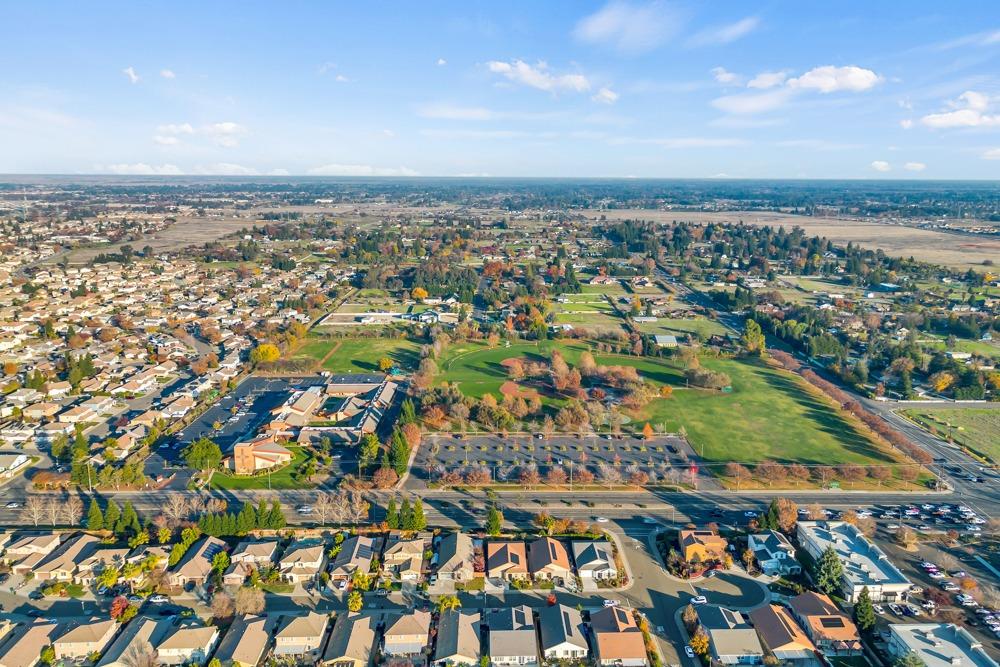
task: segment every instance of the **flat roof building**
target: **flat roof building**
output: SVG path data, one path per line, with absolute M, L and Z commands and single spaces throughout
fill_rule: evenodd
M 897 658 L 912 653 L 916 654 L 927 667 L 998 667 L 997 661 L 990 657 L 983 645 L 966 630 L 953 624 L 889 624 L 890 634 L 888 648 L 891 655 Z

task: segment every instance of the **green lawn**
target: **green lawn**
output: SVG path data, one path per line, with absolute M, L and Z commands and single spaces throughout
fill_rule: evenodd
M 305 357 L 320 361 L 333 351 L 323 364 L 321 369 L 335 373 L 363 373 L 378 372 L 377 361 L 383 357 L 389 357 L 404 371 L 414 370 L 419 362 L 419 345 L 414 341 L 404 338 L 331 338 L 311 337 L 297 350 L 295 357 L 300 358 Z
M 955 442 L 995 462 L 1000 461 L 1000 409 L 977 408 L 957 409 L 935 409 L 904 410 L 904 414 L 943 438 L 951 437 Z
M 231 490 L 286 489 L 299 489 L 309 486 L 302 480 L 293 479 L 293 473 L 298 470 L 309 457 L 307 453 L 302 447 L 293 445 L 286 445 L 293 454 L 293 458 L 290 464 L 270 474 L 270 483 L 266 474 L 258 477 L 242 476 L 234 476 L 218 472 L 212 475 L 211 486 L 217 489 Z
M 681 335 L 694 332 L 704 341 L 714 335 L 724 335 L 728 332 L 720 322 L 703 317 L 692 317 L 690 318 L 658 318 L 658 322 L 641 322 L 636 325 L 645 334 L 666 334 Z
M 462 392 L 467 396 L 480 398 L 486 393 L 490 393 L 499 398 L 499 388 L 507 378 L 507 372 L 500 362 L 510 358 L 523 358 L 536 361 L 548 361 L 553 349 L 560 349 L 568 362 L 572 364 L 576 362 L 581 352 L 589 348 L 584 343 L 559 341 L 542 341 L 537 344 L 531 343 L 516 343 L 507 348 L 502 344 L 491 350 L 485 343 L 471 342 L 451 345 L 438 364 L 440 371 L 438 378 L 440 382 L 457 383 Z
M 678 387 L 670 399 L 656 399 L 635 415 L 634 423 L 664 424 L 667 430 L 676 431 L 683 425 L 694 448 L 708 462 L 755 462 L 768 459 L 783 462 L 797 462 L 806 464 L 875 463 L 893 459 L 890 454 L 882 450 L 852 426 L 838 410 L 794 375 L 759 362 L 723 359 L 703 359 L 703 366 L 729 374 L 732 381 L 733 393 L 726 393 Z M 671 384 L 682 384 L 679 371 L 665 374 Z M 658 380 L 639 369 L 649 380 Z

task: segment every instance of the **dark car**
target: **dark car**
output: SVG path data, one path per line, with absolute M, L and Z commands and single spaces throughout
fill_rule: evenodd
M 8 573 L 3 573 L 1 574 L 0 575 L 0 584 L 6 583 L 9 580 L 10 576 Z

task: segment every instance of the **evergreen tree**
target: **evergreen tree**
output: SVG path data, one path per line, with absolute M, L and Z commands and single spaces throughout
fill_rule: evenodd
M 404 497 L 399 514 L 399 523 L 401 528 L 405 530 L 411 530 L 412 512 L 408 498 Z
M 88 530 L 97 531 L 104 529 L 104 517 L 96 498 L 93 498 L 89 507 L 86 524 Z
M 401 406 L 400 415 L 398 421 L 400 425 L 404 425 L 408 423 L 415 423 L 417 420 L 415 405 L 411 399 L 407 398 L 402 402 Z
M 269 513 L 268 523 L 268 527 L 275 530 L 284 528 L 286 524 L 286 520 L 281 508 L 280 500 L 274 500 Z
M 427 522 L 421 499 L 417 497 L 412 507 L 411 520 L 411 530 L 422 530 L 426 528 Z
M 491 504 L 486 521 L 486 531 L 489 536 L 498 536 L 502 531 L 504 519 L 502 514 L 495 504 Z
M 398 529 L 400 526 L 399 515 L 397 509 L 395 496 L 389 500 L 387 507 L 387 511 L 386 522 L 389 529 Z
M 123 536 L 133 536 L 140 532 L 141 526 L 136 512 L 131 502 L 127 501 L 125 504 L 119 520 L 115 529 L 116 535 Z
M 816 574 L 815 578 L 817 587 L 822 592 L 828 595 L 832 595 L 838 591 L 840 587 L 843 574 L 843 566 L 836 552 L 832 546 L 828 546 L 821 556 L 816 566 Z
M 409 446 L 401 431 L 397 429 L 393 433 L 389 456 L 393 468 L 400 477 L 405 473 L 408 465 L 410 452 Z
M 268 510 L 264 500 L 260 500 L 256 510 L 256 528 L 266 528 L 269 517 L 269 510 Z
M 853 612 L 855 624 L 864 632 L 870 631 L 876 625 L 876 616 L 867 585 L 862 590 L 856 603 Z
M 120 509 L 113 499 L 108 501 L 108 503 L 104 513 L 104 525 L 108 530 L 117 531 L 117 527 L 121 516 L 121 511 Z

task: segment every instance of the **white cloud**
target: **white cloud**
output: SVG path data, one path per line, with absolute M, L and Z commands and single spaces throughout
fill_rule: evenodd
M 604 104 L 614 104 L 619 98 L 619 94 L 616 93 L 608 88 L 604 87 L 599 90 L 591 99 L 596 102 Z
M 915 122 L 911 119 L 902 119 L 899 124 L 902 129 L 908 130 L 912 128 Z
M 654 49 L 676 33 L 682 22 L 682 18 L 678 12 L 664 2 L 633 3 L 620 0 L 613 0 L 594 13 L 578 21 L 573 34 L 578 40 L 593 44 L 608 46 L 626 54 L 636 54 Z
M 880 160 L 876 160 L 871 163 L 871 168 L 879 172 L 887 172 L 891 171 L 891 166 L 888 162 Z
M 993 148 L 985 151 L 981 156 L 982 159 L 991 160 L 1000 160 L 1000 148 Z
M 153 141 L 158 144 L 166 146 L 173 145 L 177 145 L 179 141 L 178 137 L 174 136 L 164 135 L 153 135 Z
M 688 45 L 697 46 L 718 45 L 731 43 L 750 33 L 757 28 L 760 22 L 758 18 L 750 16 L 732 23 L 703 30 L 697 33 L 688 41 Z
M 992 101 L 987 95 L 973 91 L 966 91 L 956 100 L 949 103 L 953 110 L 944 112 L 926 115 L 921 118 L 921 123 L 928 127 L 936 129 L 963 127 L 987 127 L 1000 125 L 1000 114 L 993 114 L 985 113 L 990 109 Z
M 176 74 L 172 70 L 168 69 L 163 69 L 159 72 L 161 77 L 167 79 L 171 79 L 171 80 L 176 78 Z
M 918 162 L 908 162 L 904 164 L 904 169 L 908 171 L 917 172 L 923 171 L 928 166 L 924 163 Z
M 447 63 L 446 59 L 442 58 L 439 58 L 436 63 L 439 66 L 445 66 Z
M 230 148 L 238 146 L 240 137 L 246 133 L 247 129 L 243 126 L 234 122 L 220 122 L 203 127 L 201 132 L 210 137 L 213 142 L 220 146 Z
M 783 85 L 788 75 L 788 71 L 774 71 L 772 72 L 761 72 L 748 82 L 747 87 L 755 89 L 768 89 Z
M 140 80 L 140 77 L 132 66 L 130 66 L 122 70 L 122 72 L 129 79 L 130 83 L 135 84 Z
M 767 112 L 783 107 L 792 97 L 791 91 L 781 88 L 762 93 L 742 93 L 715 98 L 711 103 L 713 107 L 730 114 L 751 114 Z
M 590 90 L 591 85 L 588 79 L 582 74 L 571 74 L 555 75 L 549 72 L 547 63 L 540 61 L 533 66 L 519 59 L 511 62 L 499 61 L 489 61 L 487 65 L 490 71 L 503 76 L 509 80 L 519 84 L 545 91 L 555 92 L 561 90 L 566 90 L 574 92 L 585 92 Z
M 718 83 L 725 85 L 739 85 L 742 79 L 739 75 L 728 71 L 722 67 L 716 67 L 709 71 Z
M 284 168 L 277 168 L 269 171 L 267 175 L 276 176 L 289 176 L 289 171 Z
M 188 123 L 181 123 L 177 124 L 167 124 L 157 126 L 157 133 L 167 135 L 194 134 L 195 131 L 192 125 Z
M 350 79 L 344 75 L 340 74 L 338 74 L 335 78 L 335 82 L 345 83 L 350 81 Z
M 786 85 L 795 88 L 815 90 L 824 94 L 841 91 L 860 92 L 871 89 L 883 80 L 874 71 L 854 66 L 847 66 L 839 67 L 828 65 L 815 68 L 807 72 L 800 77 L 788 80 Z
M 381 167 L 375 167 L 370 165 L 350 164 L 339 164 L 333 163 L 310 169 L 307 172 L 312 175 L 331 176 L 418 176 L 419 173 L 406 167 L 389 168 Z
M 165 164 L 157 166 L 139 162 L 131 164 L 125 163 L 113 164 L 105 166 L 98 166 L 97 171 L 121 175 L 181 175 L 184 173 L 178 166 L 171 164 Z
M 238 164 L 228 163 L 215 163 L 208 165 L 201 165 L 197 166 L 193 169 L 193 173 L 200 175 L 229 175 L 242 176 L 257 175 L 260 173 L 255 169 Z

